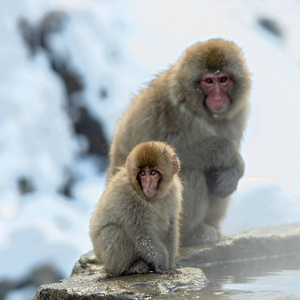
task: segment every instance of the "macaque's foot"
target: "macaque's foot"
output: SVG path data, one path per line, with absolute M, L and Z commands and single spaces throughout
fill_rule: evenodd
M 182 240 L 181 245 L 186 247 L 189 246 L 196 246 L 215 243 L 221 240 L 222 236 L 218 228 L 215 227 L 211 225 L 204 223 L 202 223 L 202 224 L 189 234 L 185 236 L 186 237 Z
M 137 274 L 144 274 L 149 273 L 149 268 L 147 264 L 143 261 L 141 260 L 139 260 L 132 264 L 132 265 L 128 270 L 123 273 L 124 275 Z

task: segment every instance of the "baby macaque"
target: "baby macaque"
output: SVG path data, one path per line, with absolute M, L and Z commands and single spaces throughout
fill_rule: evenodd
M 178 174 L 180 163 L 173 148 L 164 142 L 151 141 L 137 145 L 130 153 L 125 163 L 111 179 L 108 184 L 107 188 L 97 206 L 90 222 L 90 234 L 96 256 L 99 261 L 103 263 L 108 275 L 112 276 L 147 273 L 151 271 L 164 274 L 175 274 L 181 272 L 175 269 L 175 259 L 177 255 L 179 243 L 179 223 L 181 210 L 182 192 L 182 185 Z

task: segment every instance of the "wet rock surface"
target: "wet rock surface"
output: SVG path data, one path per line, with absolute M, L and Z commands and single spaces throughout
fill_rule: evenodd
M 160 296 L 169 294 L 184 295 L 188 292 L 192 292 L 199 291 L 207 285 L 207 280 L 204 274 L 200 269 L 194 268 L 187 268 L 181 269 L 182 274 L 166 275 L 151 273 L 143 275 L 136 275 L 113 277 L 107 277 L 105 272 L 102 266 L 98 265 L 97 270 L 93 275 L 74 275 L 67 279 L 53 284 L 42 286 L 37 293 L 35 299 L 137 299 Z
M 53 284 L 44 285 L 40 287 L 35 297 L 36 300 L 45 299 L 146 299 L 150 298 L 159 299 L 174 299 L 174 297 L 179 299 L 183 296 L 188 297 L 189 295 L 201 295 L 205 291 L 201 291 L 207 284 L 207 280 L 200 268 L 209 269 L 207 268 L 224 264 L 235 265 L 237 263 L 278 258 L 288 255 L 300 253 L 300 224 L 291 224 L 282 226 L 266 227 L 253 230 L 233 236 L 229 236 L 220 242 L 200 247 L 181 248 L 181 254 L 178 260 L 178 265 L 183 274 L 169 275 L 154 274 L 122 276 L 113 278 L 108 278 L 103 268 L 96 260 L 92 251 L 82 256 L 79 261 L 75 264 L 71 277 Z

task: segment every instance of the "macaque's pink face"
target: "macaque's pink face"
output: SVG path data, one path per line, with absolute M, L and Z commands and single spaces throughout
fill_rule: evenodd
M 228 92 L 233 83 L 230 75 L 224 72 L 216 73 L 210 73 L 203 75 L 200 79 L 200 84 L 206 93 L 205 103 L 209 110 L 213 112 L 218 113 L 225 111 L 228 107 L 230 103 L 230 100 Z
M 156 193 L 158 189 L 159 180 L 161 177 L 161 175 L 158 170 L 154 169 L 146 168 L 139 171 L 138 175 L 141 182 L 143 191 L 146 196 L 150 198 L 152 198 Z

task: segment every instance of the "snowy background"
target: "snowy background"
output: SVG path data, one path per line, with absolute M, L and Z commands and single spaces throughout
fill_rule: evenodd
M 92 247 L 88 235 L 88 222 L 94 207 L 104 188 L 107 163 L 107 150 L 116 122 L 128 104 L 131 97 L 160 71 L 175 61 L 186 47 L 200 40 L 219 37 L 235 41 L 243 50 L 253 77 L 253 87 L 251 95 L 252 111 L 242 148 L 242 154 L 246 162 L 246 172 L 233 199 L 227 216 L 222 225 L 224 234 L 231 234 L 259 226 L 300 222 L 300 121 L 299 117 L 300 57 L 300 1 L 294 0 L 229 1 L 211 0 L 164 1 L 156 0 L 106 0 L 72 0 L 68 1 L 50 0 L 17 0 L 0 2 L 0 195 L 0 300 L 32 299 L 38 285 L 69 276 L 75 261 Z

